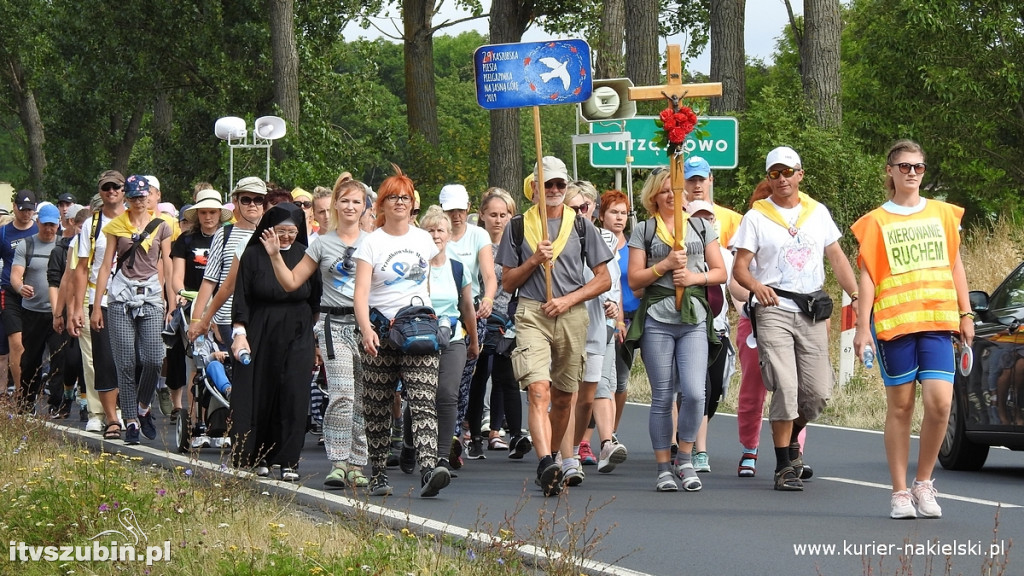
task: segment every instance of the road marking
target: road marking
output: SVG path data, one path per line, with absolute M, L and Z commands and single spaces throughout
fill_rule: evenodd
M 956 495 L 943 493 L 938 493 L 936 498 L 940 498 L 995 507 L 1010 508 L 1022 508 L 1024 506 L 1010 503 L 989 500 Z M 892 486 L 887 484 L 883 484 L 836 477 L 821 477 L 822 480 L 830 481 L 861 486 L 867 487 L 884 489 L 890 491 L 892 490 Z
M 272 486 L 277 490 L 287 490 L 313 498 L 389 519 L 414 531 L 440 533 L 486 545 L 502 542 L 498 537 L 411 514 L 398 510 L 329 492 L 268 478 L 261 478 L 250 472 L 231 468 L 226 462 L 230 455 L 230 449 L 224 449 L 221 463 L 211 463 L 172 451 L 173 447 L 160 448 L 143 445 L 129 445 L 103 440 L 101 435 L 72 427 L 43 421 L 47 427 L 88 440 L 101 440 L 101 446 L 108 451 L 130 451 L 146 453 L 154 457 L 165 458 L 187 467 L 201 468 L 214 472 L 244 478 L 249 478 L 258 483 Z M 579 557 L 569 560 L 573 564 L 589 573 L 611 576 L 654 576 L 650 574 Z M 548 561 L 560 559 L 564 556 L 556 551 L 546 551 L 542 548 L 528 543 L 522 543 L 512 548 L 521 556 L 531 559 L 542 568 Z

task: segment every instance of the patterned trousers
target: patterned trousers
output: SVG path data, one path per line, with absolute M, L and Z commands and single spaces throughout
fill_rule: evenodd
M 113 356 L 117 369 L 117 380 L 119 391 L 119 401 L 125 421 L 138 419 L 138 403 L 147 405 L 151 403 L 166 351 L 161 334 L 164 326 L 164 312 L 154 304 L 144 304 L 141 309 L 142 313 L 136 316 L 127 311 L 122 303 L 110 302 L 107 309 L 106 319 Z M 136 382 L 136 370 L 137 364 L 141 365 L 141 375 Z
M 328 404 L 323 417 L 323 432 L 328 459 L 332 462 L 344 462 L 358 466 L 366 465 L 368 458 L 363 403 L 364 398 L 362 369 L 355 332 L 355 323 L 344 323 L 335 317 L 324 316 L 324 321 L 316 323 L 315 330 L 327 376 Z M 327 339 L 325 333 L 325 324 L 331 330 L 331 338 Z M 329 342 L 333 345 L 333 360 L 327 348 Z
M 437 464 L 437 437 L 436 395 L 439 360 L 439 354 L 421 355 L 410 355 L 399 352 L 388 342 L 381 342 L 376 357 L 361 353 L 366 431 L 370 460 L 374 467 L 385 467 L 390 450 L 392 416 L 391 412 L 394 395 L 398 381 L 402 381 L 412 418 L 413 438 L 418 460 L 422 470 L 432 470 Z

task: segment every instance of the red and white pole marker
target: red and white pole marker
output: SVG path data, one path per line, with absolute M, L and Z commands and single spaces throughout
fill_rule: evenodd
M 856 314 L 851 298 L 847 293 L 843 292 L 842 297 L 841 322 L 839 365 L 839 385 L 844 386 L 852 377 L 856 360 L 854 346 L 855 326 Z

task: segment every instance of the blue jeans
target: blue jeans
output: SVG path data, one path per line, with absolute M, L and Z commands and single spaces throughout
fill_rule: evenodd
M 667 324 L 647 317 L 641 339 L 641 351 L 652 391 L 649 428 L 653 450 L 668 450 L 672 442 L 672 405 L 675 399 L 677 390 L 681 393 L 678 421 L 678 437 L 685 442 L 693 442 L 703 419 L 708 352 L 707 330 L 704 322 L 697 324 Z

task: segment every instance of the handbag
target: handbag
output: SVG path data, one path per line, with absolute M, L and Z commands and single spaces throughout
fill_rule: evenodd
M 448 339 L 440 329 L 437 316 L 433 308 L 424 304 L 420 297 L 413 297 L 410 301 L 410 305 L 401 308 L 390 322 L 390 329 L 388 333 L 388 339 L 395 348 L 401 352 L 414 355 L 435 354 L 448 345 Z M 419 304 L 414 303 L 419 299 Z
M 803 313 L 815 321 L 825 320 L 831 317 L 833 310 L 833 301 L 828 293 L 822 289 L 809 294 L 800 294 L 787 291 L 772 287 L 777 295 L 793 300 Z
M 488 353 L 509 356 L 515 345 L 515 340 L 512 338 L 507 338 L 506 333 L 513 325 L 512 321 L 507 317 L 497 312 L 492 311 L 491 315 L 486 319 L 484 340 L 482 348 L 483 352 Z

